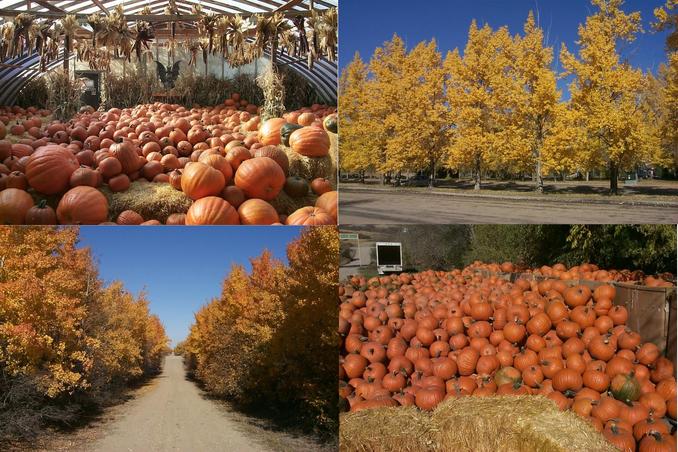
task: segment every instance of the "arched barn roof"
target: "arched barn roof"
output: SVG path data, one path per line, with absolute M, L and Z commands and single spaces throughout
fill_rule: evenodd
M 8 18 L 22 12 L 30 12 L 38 17 L 59 18 L 66 13 L 84 16 L 101 12 L 108 13 L 121 4 L 126 16 L 141 14 L 141 10 L 148 6 L 154 15 L 163 15 L 168 0 L 83 0 L 79 1 L 67 0 L 0 0 L 0 25 Z M 289 16 L 308 13 L 310 6 L 320 11 L 339 5 L 337 0 L 176 0 L 177 7 L 181 15 L 191 15 L 193 6 L 200 5 L 204 13 L 225 14 L 239 14 L 244 17 L 255 14 L 282 11 Z M 301 60 L 279 51 L 277 58 L 278 64 L 284 64 L 308 80 L 325 102 L 333 105 L 337 103 L 337 63 L 323 59 L 316 62 L 312 70 L 309 69 L 305 60 Z M 12 105 L 22 87 L 33 78 L 40 75 L 39 66 L 39 55 L 23 56 L 0 62 L 0 105 Z M 52 69 L 63 64 L 63 52 L 60 51 L 58 58 L 50 63 L 48 69 Z M 82 28 L 87 31 L 91 31 L 88 25 L 83 24 Z M 270 52 L 263 52 L 268 56 Z

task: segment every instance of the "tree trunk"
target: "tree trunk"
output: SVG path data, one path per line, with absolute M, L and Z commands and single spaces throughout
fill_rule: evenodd
M 431 159 L 430 164 L 430 173 L 429 184 L 429 188 L 434 188 L 435 174 L 435 159 Z
M 587 170 L 586 173 L 586 181 L 589 182 L 590 180 L 590 171 Z
M 609 166 L 610 188 L 610 195 L 618 195 L 618 166 L 614 162 L 610 162 Z
M 361 170 L 359 174 L 360 174 L 360 183 L 364 184 L 365 182 L 365 171 L 363 170 Z
M 474 180 L 475 178 L 474 190 L 480 190 L 481 188 L 481 164 L 480 159 L 478 156 L 476 159 L 475 165 L 475 169 Z
M 542 175 L 542 163 L 540 158 L 537 159 L 536 170 L 536 191 L 539 193 L 543 193 L 544 189 L 544 183 Z

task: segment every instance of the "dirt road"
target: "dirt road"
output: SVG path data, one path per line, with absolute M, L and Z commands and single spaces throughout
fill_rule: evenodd
M 674 207 L 663 207 L 596 204 L 580 204 L 553 202 L 499 200 L 490 198 L 481 198 L 461 197 L 449 195 L 442 196 L 420 193 L 353 191 L 345 190 L 340 192 L 339 220 L 341 224 L 407 224 L 424 223 L 441 224 L 464 223 L 556 223 L 564 224 L 577 223 L 678 223 L 678 209 Z
M 267 445 L 260 443 L 261 439 L 250 432 L 236 421 L 218 404 L 203 397 L 200 390 L 193 382 L 186 380 L 182 360 L 179 356 L 168 356 L 162 373 L 143 394 L 121 407 L 122 414 L 104 426 L 104 432 L 96 442 L 86 449 L 99 452 L 144 451 L 253 451 L 272 450 Z

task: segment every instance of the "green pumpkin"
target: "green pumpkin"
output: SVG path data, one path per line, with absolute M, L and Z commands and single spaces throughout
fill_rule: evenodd
M 337 114 L 331 114 L 327 116 L 326 116 L 323 122 L 323 125 L 326 131 L 331 132 L 336 134 L 338 130 L 337 118 Z
M 610 391 L 614 397 L 616 399 L 628 404 L 639 399 L 641 392 L 641 388 L 640 384 L 633 374 L 633 373 L 626 375 L 620 374 L 614 377 L 610 385 Z
M 297 124 L 287 123 L 281 127 L 280 131 L 281 139 L 281 143 L 285 146 L 289 147 L 289 140 L 290 136 L 294 131 L 303 127 L 303 126 Z

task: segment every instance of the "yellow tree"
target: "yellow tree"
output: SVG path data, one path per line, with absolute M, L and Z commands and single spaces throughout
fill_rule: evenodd
M 667 38 L 667 46 L 668 50 L 673 52 L 678 50 L 678 12 L 673 10 L 678 10 L 678 0 L 666 0 L 665 5 L 654 10 L 654 14 L 657 21 L 652 24 L 655 30 L 662 31 L 667 30 L 670 32 Z
M 618 41 L 633 42 L 636 34 L 641 31 L 640 16 L 638 12 L 627 14 L 622 10 L 623 0 L 592 0 L 593 5 L 599 10 L 587 18 L 585 25 L 579 27 L 579 58 L 570 53 L 564 43 L 561 50 L 561 62 L 565 70 L 564 75 L 574 75 L 574 80 L 570 85 L 572 107 L 580 113 L 590 141 L 593 145 L 581 150 L 583 160 L 591 161 L 607 167 L 610 180 L 610 192 L 616 195 L 619 170 L 628 170 L 641 163 L 665 163 L 666 159 L 662 154 L 658 138 L 647 122 L 639 101 L 644 82 L 642 71 L 631 68 L 628 64 L 621 61 L 617 48 Z
M 388 171 L 398 171 L 427 169 L 430 173 L 430 185 L 433 185 L 436 167 L 446 149 L 448 121 L 444 93 L 445 75 L 441 55 L 437 50 L 436 41 L 420 43 L 406 55 L 401 69 L 398 85 L 401 95 L 392 100 L 397 103 L 386 118 L 385 124 L 389 130 L 396 131 L 386 141 L 386 162 L 383 168 Z
M 370 120 L 364 107 L 368 101 L 368 69 L 357 51 L 354 58 L 343 71 L 339 83 L 339 126 L 341 133 L 341 138 L 339 146 L 340 163 L 342 170 L 359 172 L 363 175 L 366 170 L 374 169 L 375 156 L 369 152 L 374 151 L 374 147 L 369 145 L 372 134 L 367 124 Z
M 543 180 L 544 168 L 543 149 L 545 141 L 553 134 L 560 95 L 556 83 L 556 74 L 552 68 L 553 58 L 553 48 L 544 46 L 544 37 L 543 30 L 536 25 L 533 14 L 531 10 L 525 24 L 523 37 L 516 37 L 517 55 L 515 62 L 515 71 L 517 79 L 523 89 L 519 91 L 515 108 L 515 119 L 520 131 L 520 135 L 526 146 L 515 146 L 510 148 L 518 154 L 513 156 L 511 160 L 531 165 L 535 176 L 536 188 L 537 192 L 543 192 Z
M 372 157 L 377 170 L 382 173 L 382 184 L 384 180 L 384 174 L 392 167 L 387 160 L 387 142 L 401 132 L 392 125 L 387 123 L 386 118 L 395 111 L 403 95 L 403 70 L 407 56 L 404 44 L 400 37 L 394 35 L 391 41 L 384 43 L 385 46 L 376 48 L 369 64 L 369 81 L 366 91 L 369 97 L 368 101 L 363 104 L 368 118 L 360 126 L 365 127 L 370 137 L 365 149 Z
M 482 171 L 500 166 L 506 155 L 515 154 L 515 146 L 523 146 L 518 129 L 511 121 L 511 106 L 515 105 L 518 85 L 511 69 L 515 53 L 514 42 L 505 26 L 494 32 L 487 24 L 479 28 L 474 20 L 470 27 L 467 44 L 462 57 L 457 49 L 447 54 L 445 68 L 449 76 L 446 92 L 446 96 L 449 107 L 449 122 L 454 125 L 451 132 L 451 143 L 448 161 L 448 166 L 454 168 L 470 168 L 473 172 L 476 190 L 480 189 Z

